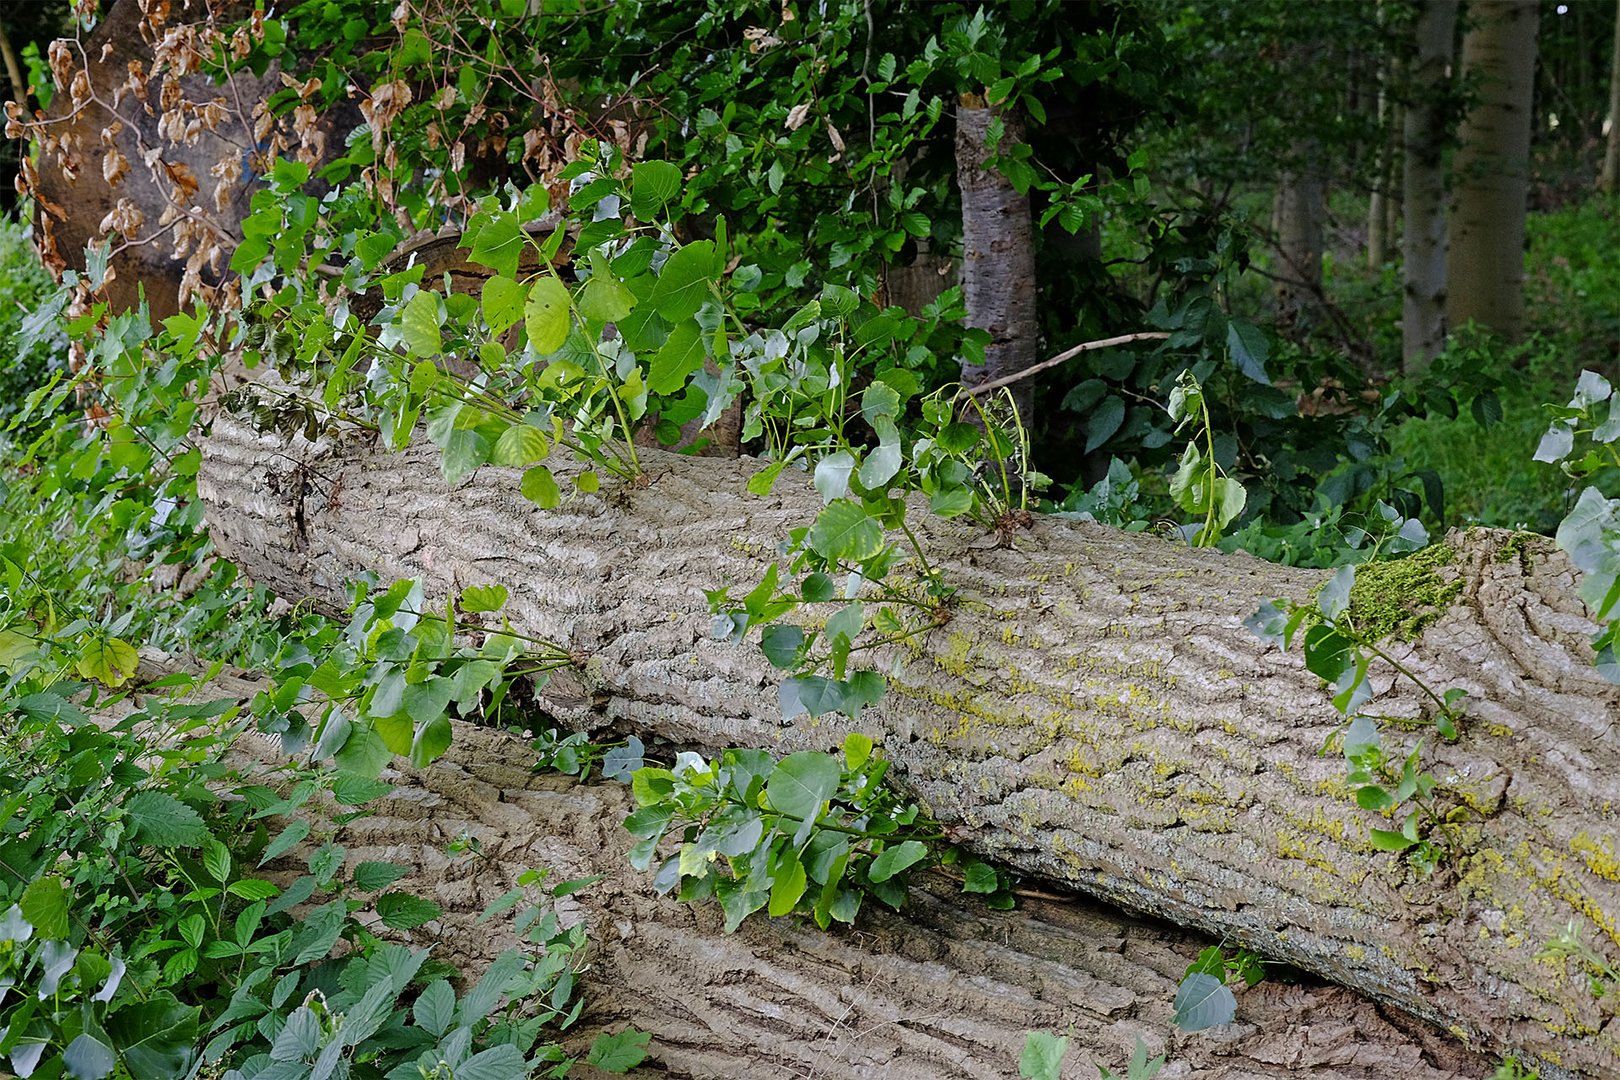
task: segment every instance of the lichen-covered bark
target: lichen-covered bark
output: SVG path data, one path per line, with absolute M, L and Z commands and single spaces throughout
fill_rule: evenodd
M 1026 898 L 1017 910 L 995 913 L 942 878 L 920 880 L 903 915 L 868 909 L 857 927 L 823 933 L 794 919 L 754 918 L 737 934 L 723 935 L 717 908 L 684 906 L 653 894 L 648 877 L 628 865 L 629 836 L 618 823 L 634 806 L 619 784 L 583 784 L 525 768 L 528 749 L 511 735 L 458 723 L 449 754 L 426 769 L 403 768 L 384 775 L 396 788 L 339 831 L 350 864 L 381 859 L 414 868 L 400 886 L 441 904 L 443 917 L 410 934 L 376 930 L 427 948 L 474 977 L 504 949 L 519 944 L 507 919 L 482 920 L 479 915 L 529 868 L 548 868 L 556 881 L 598 876 L 603 880 L 557 903 L 562 925 L 586 924 L 592 945 L 581 980 L 588 1007 L 569 1044 L 581 1049 L 596 1032 L 633 1026 L 651 1033 L 653 1063 L 635 1075 L 745 1080 L 814 1077 L 860 1080 L 1012 1080 L 1027 1031 L 1060 1031 L 1072 1039 L 1065 1075 L 1092 1076 L 1102 1064 L 1121 1073 L 1137 1039 L 1169 1060 L 1160 1078 L 1357 1080 L 1372 1075 L 1422 1080 L 1478 1080 L 1489 1063 L 1436 1031 L 1384 1010 L 1342 988 L 1269 982 L 1242 992 L 1235 1024 L 1191 1036 L 1174 1029 L 1170 1006 L 1183 970 L 1209 941 L 1161 924 L 1137 920 L 1083 899 Z M 235 742 L 228 761 L 245 774 L 283 764 L 275 742 L 250 732 Z M 246 700 L 263 685 L 228 672 L 195 694 Z M 478 854 L 450 855 L 446 845 L 462 836 L 478 840 Z M 302 854 L 287 855 L 292 873 L 302 872 Z
M 767 499 L 741 493 L 754 462 L 695 461 L 651 452 L 645 489 L 608 489 L 547 513 L 523 501 L 513 471 L 484 469 L 452 493 L 444 490 L 431 446 L 390 455 L 359 446 L 290 444 L 221 419 L 207 443 L 199 483 L 220 550 L 278 593 L 339 602 L 343 582 L 362 571 L 425 578 L 431 591 L 500 581 L 510 587 L 513 624 L 584 654 L 582 671 L 553 679 L 544 704 L 572 724 L 639 730 L 696 747 L 827 748 L 854 726 L 880 739 L 900 781 L 975 849 L 1024 870 L 1249 946 L 1432 1019 L 1484 1048 L 1533 1055 L 1548 1076 L 1616 1074 L 1620 1033 L 1614 996 L 1595 1000 L 1583 972 L 1535 959 L 1540 947 L 1573 917 L 1613 962 L 1620 900 L 1620 750 L 1613 735 L 1620 693 L 1592 671 L 1587 621 L 1567 562 L 1544 542 L 1482 532 L 1452 537 L 1460 592 L 1398 659 L 1435 687 L 1468 690 L 1470 719 L 1458 744 L 1425 743 L 1428 767 L 1466 802 L 1453 856 L 1426 880 L 1368 844 L 1368 827 L 1386 824 L 1348 801 L 1342 760 L 1318 753 L 1340 720 L 1299 660 L 1264 646 L 1239 624 L 1264 597 L 1307 595 L 1325 576 L 1084 524 L 1042 518 L 1007 549 L 966 527 L 917 515 L 924 541 L 962 597 L 949 624 L 915 646 L 880 658 L 891 692 L 858 721 L 780 722 L 773 674 L 755 649 L 713 642 L 701 589 L 753 582 L 788 528 L 810 521 L 821 504 L 804 480 L 785 476 Z M 1416 697 L 1379 670 L 1377 713 L 1413 715 Z

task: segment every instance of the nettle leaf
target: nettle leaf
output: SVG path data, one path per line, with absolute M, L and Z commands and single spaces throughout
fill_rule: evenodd
M 487 280 L 482 289 L 482 313 L 491 333 L 499 336 L 523 318 L 527 291 L 523 286 L 511 278 L 498 275 Z
M 652 302 L 659 315 L 674 324 L 695 315 L 709 296 L 714 267 L 715 247 L 713 241 L 703 240 L 682 247 L 666 260 L 652 291 Z
M 404 892 L 394 891 L 383 895 L 377 899 L 376 911 L 383 923 L 391 929 L 404 930 L 414 929 L 440 917 L 442 910 L 436 903 Z
M 196 847 L 211 838 L 200 815 L 193 809 L 167 793 L 155 791 L 144 791 L 125 800 L 123 809 L 133 828 L 136 838 L 157 847 Z
M 409 868 L 395 863 L 378 861 L 364 861 L 356 866 L 353 875 L 353 885 L 362 891 L 379 891 L 410 873 Z
M 570 327 L 571 300 L 567 289 L 555 276 L 543 275 L 531 285 L 524 307 L 525 326 L 531 345 L 537 354 L 544 356 L 558 351 L 566 341 Z
M 440 331 L 439 299 L 436 293 L 420 290 L 406 303 L 400 314 L 400 338 L 412 356 L 431 357 L 439 355 L 442 350 L 442 339 Z
M 819 513 L 805 538 L 813 551 L 827 559 L 859 563 L 877 556 L 883 550 L 883 531 L 880 524 L 857 504 L 847 499 L 840 499 L 832 502 Z
M 1236 1003 L 1235 996 L 1222 980 L 1204 972 L 1195 972 L 1188 975 L 1181 983 L 1173 1003 L 1173 1022 L 1184 1031 L 1193 1032 L 1229 1023 L 1235 1018 Z

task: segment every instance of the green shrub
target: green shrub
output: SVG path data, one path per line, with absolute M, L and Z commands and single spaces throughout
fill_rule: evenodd
M 40 263 L 23 226 L 8 218 L 0 218 L 0 428 L 7 423 L 31 391 L 65 364 L 65 338 L 59 326 L 48 326 L 43 334 L 23 345 L 21 332 L 27 315 L 40 307 L 40 301 L 57 287 Z

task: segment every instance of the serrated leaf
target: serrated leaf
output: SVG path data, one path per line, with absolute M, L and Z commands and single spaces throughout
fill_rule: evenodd
M 124 810 L 138 839 L 157 847 L 194 847 L 202 844 L 211 837 L 200 815 L 192 808 L 164 792 L 146 791 L 130 797 L 124 804 Z
M 362 891 L 372 892 L 381 890 L 410 873 L 410 868 L 392 862 L 376 861 L 363 861 L 355 867 L 352 878 L 354 886 Z
M 436 1038 L 442 1036 L 449 1027 L 453 1019 L 456 1001 L 454 992 L 449 983 L 441 978 L 428 985 L 419 996 L 413 1007 L 413 1015 L 417 1024 Z
M 376 906 L 377 914 L 384 924 L 392 929 L 405 930 L 414 929 L 441 916 L 443 910 L 435 902 L 396 890 L 379 897 Z
M 1055 1036 L 1041 1031 L 1029 1031 L 1019 1059 L 1019 1076 L 1028 1080 L 1060 1080 L 1062 1062 L 1068 1048 L 1068 1038 Z
M 261 867 L 299 843 L 307 837 L 310 831 L 310 824 L 306 821 L 299 819 L 291 822 L 265 849 L 258 864 Z
M 631 1029 L 615 1034 L 600 1034 L 593 1042 L 586 1059 L 588 1063 L 603 1071 L 616 1074 L 623 1074 L 641 1064 L 648 1056 L 647 1049 L 651 1037 L 649 1033 Z

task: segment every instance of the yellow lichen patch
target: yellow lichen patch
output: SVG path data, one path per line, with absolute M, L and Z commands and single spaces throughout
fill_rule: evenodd
M 1609 881 L 1620 882 L 1620 855 L 1617 855 L 1613 838 L 1594 838 L 1582 830 L 1570 842 L 1571 849 L 1581 856 L 1588 869 L 1594 874 Z
M 1277 835 L 1277 849 L 1279 856 L 1285 859 L 1299 860 L 1309 866 L 1330 874 L 1336 874 L 1336 868 L 1332 862 L 1325 857 L 1320 847 L 1316 841 L 1292 830 L 1279 829 Z

